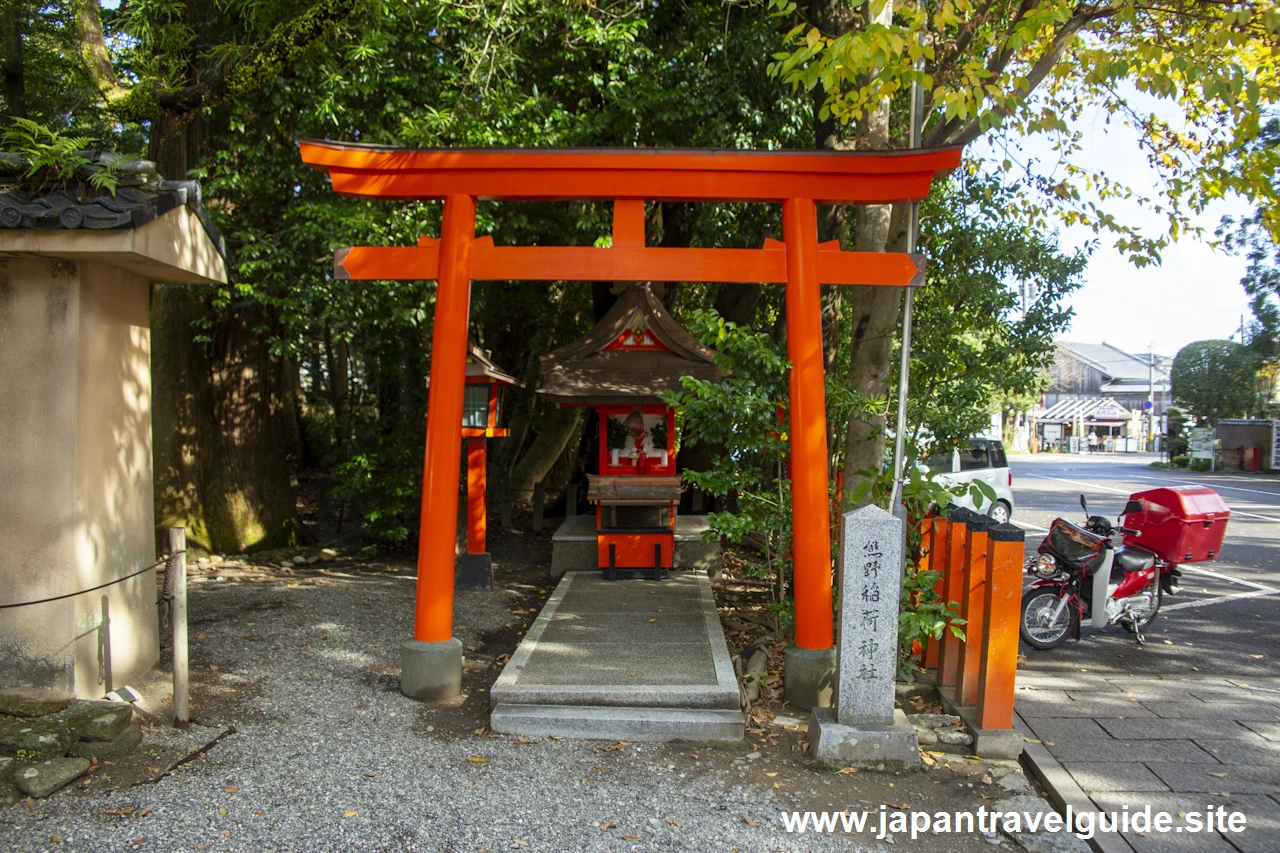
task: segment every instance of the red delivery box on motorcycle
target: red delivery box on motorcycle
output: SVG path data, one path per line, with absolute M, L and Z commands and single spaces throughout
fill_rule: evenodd
M 1154 552 L 1171 564 L 1182 564 L 1215 560 L 1220 553 L 1231 511 L 1213 489 L 1197 486 L 1179 486 L 1158 488 L 1132 494 L 1130 500 L 1141 501 L 1144 512 L 1127 514 L 1123 526 L 1140 531 L 1140 535 L 1125 533 L 1124 544 L 1137 546 Z

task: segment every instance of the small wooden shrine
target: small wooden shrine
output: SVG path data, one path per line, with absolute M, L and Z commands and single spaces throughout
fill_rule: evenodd
M 538 393 L 558 404 L 592 406 L 599 418 L 598 473 L 588 475 L 588 497 L 596 506 L 597 564 L 608 578 L 643 576 L 661 579 L 673 566 L 677 506 L 681 489 L 676 464 L 674 416 L 659 394 L 680 389 L 682 375 L 713 381 L 725 372 L 714 363 L 713 352 L 676 323 L 647 283 L 619 285 L 618 300 L 601 321 L 582 338 L 541 358 L 543 386 Z

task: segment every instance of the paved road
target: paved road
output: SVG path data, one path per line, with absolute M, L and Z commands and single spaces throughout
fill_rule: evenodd
M 1280 476 L 1262 475 L 1189 473 L 1148 469 L 1153 456 L 1040 454 L 1012 458 L 1016 523 L 1027 530 L 1028 552 L 1032 551 L 1054 518 L 1062 515 L 1079 524 L 1083 519 L 1078 497 L 1083 493 L 1093 514 L 1114 517 L 1132 492 L 1169 485 L 1207 485 L 1220 493 L 1233 512 L 1220 560 L 1186 567 L 1179 596 L 1166 598 L 1160 617 L 1150 631 L 1148 648 L 1139 648 L 1125 631 L 1115 627 L 1089 639 L 1046 654 L 1027 649 L 1030 664 L 1037 670 L 1077 671 L 1081 668 L 1125 674 L 1138 670 L 1163 674 L 1213 673 L 1240 676 L 1280 676 Z
M 1046 653 L 1025 648 L 1026 665 L 1019 669 L 1017 711 L 1048 754 L 1045 764 L 1061 763 L 1056 773 L 1064 799 L 1107 811 L 1149 805 L 1179 815 L 1219 805 L 1246 813 L 1249 829 L 1243 834 L 1127 834 L 1105 838 L 1104 851 L 1280 851 L 1280 566 L 1280 477 L 1236 474 L 1192 474 L 1148 469 L 1152 457 L 1042 455 L 1014 459 L 1015 521 L 1028 530 L 1028 548 L 1032 551 L 1054 517 L 1083 518 L 1078 501 L 1083 492 L 1093 514 L 1115 515 L 1130 493 L 1164 485 L 1197 484 L 1215 488 L 1233 511 L 1220 561 L 1186 568 L 1180 596 L 1170 597 L 1142 647 L 1120 628 L 1083 633 L 1083 640 Z

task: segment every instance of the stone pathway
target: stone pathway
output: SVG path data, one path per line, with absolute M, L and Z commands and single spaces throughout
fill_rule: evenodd
M 603 580 L 598 571 L 567 573 L 491 689 L 494 731 L 533 736 L 603 737 L 621 740 L 742 740 L 743 728 L 738 687 L 708 578 L 701 572 L 675 571 L 668 580 Z
M 1131 677 L 1085 673 L 1055 674 L 1019 671 L 1016 711 L 1027 727 L 1099 810 L 1140 809 L 1145 805 L 1177 815 L 1221 807 L 1247 815 L 1246 833 L 1124 834 L 1123 839 L 1134 851 L 1240 851 L 1244 853 L 1272 853 L 1280 849 L 1280 679 L 1188 678 Z M 1118 849 L 1119 838 L 1112 837 L 1110 849 Z

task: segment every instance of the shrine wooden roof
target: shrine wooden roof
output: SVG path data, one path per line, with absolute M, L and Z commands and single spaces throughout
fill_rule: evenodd
M 647 283 L 626 285 L 611 310 L 585 335 L 564 347 L 540 357 L 543 385 L 537 392 L 545 398 L 558 403 L 585 405 L 660 403 L 659 393 L 682 389 L 680 378 L 685 375 L 714 382 L 726 372 L 714 362 L 714 351 L 702 345 L 671 316 Z M 608 349 L 627 329 L 643 327 L 664 349 Z

